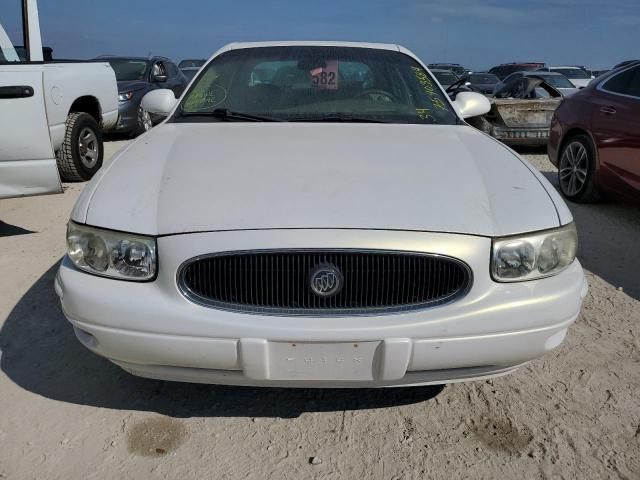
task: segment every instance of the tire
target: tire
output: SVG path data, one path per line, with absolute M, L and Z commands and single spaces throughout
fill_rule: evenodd
M 150 114 L 140 106 L 138 110 L 137 119 L 137 123 L 136 127 L 131 134 L 131 137 L 134 138 L 148 131 L 153 127 L 153 123 Z
M 558 182 L 560 190 L 564 197 L 573 202 L 580 203 L 594 203 L 601 200 L 601 196 L 595 184 L 595 171 L 596 165 L 595 150 L 593 145 L 589 136 L 585 134 L 580 134 L 571 137 L 566 141 L 561 151 L 558 163 Z
M 102 132 L 97 122 L 91 115 L 81 112 L 71 112 L 67 118 L 64 141 L 56 156 L 58 167 L 62 180 L 67 181 L 86 181 L 91 179 L 102 166 L 104 149 Z

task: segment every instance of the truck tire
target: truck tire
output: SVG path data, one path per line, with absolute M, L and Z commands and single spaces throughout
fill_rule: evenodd
M 62 180 L 67 181 L 86 181 L 92 178 L 101 167 L 103 162 L 103 141 L 102 132 L 96 120 L 89 114 L 82 112 L 71 112 L 67 118 L 64 142 L 56 155 L 58 167 Z

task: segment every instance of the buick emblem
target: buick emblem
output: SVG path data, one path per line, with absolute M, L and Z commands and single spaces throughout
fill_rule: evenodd
M 339 293 L 343 287 L 343 276 L 338 268 L 330 264 L 320 264 L 313 269 L 310 273 L 309 280 L 309 285 L 312 291 L 319 297 L 330 297 Z

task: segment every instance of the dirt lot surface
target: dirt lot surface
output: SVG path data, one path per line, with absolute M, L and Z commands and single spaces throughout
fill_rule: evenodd
M 134 378 L 80 346 L 63 316 L 52 286 L 56 268 L 65 250 L 65 222 L 83 185 L 73 184 L 61 195 L 0 201 L 0 413 L 0 478 L 31 479 L 280 478 L 473 479 L 600 478 L 640 479 L 640 210 L 614 204 L 571 206 L 579 231 L 581 244 L 579 256 L 588 273 L 590 288 L 582 315 L 559 350 L 509 376 L 489 381 L 434 388 L 363 391 L 256 389 L 170 383 Z M 543 154 L 525 155 L 555 182 L 554 170 Z M 107 145 L 112 153 L 118 144 Z

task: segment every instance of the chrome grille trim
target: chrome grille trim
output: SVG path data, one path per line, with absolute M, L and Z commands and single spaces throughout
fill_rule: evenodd
M 407 312 L 440 306 L 456 301 L 468 293 L 473 283 L 472 269 L 462 260 L 445 255 L 422 252 L 375 249 L 265 249 L 220 252 L 197 256 L 186 261 L 178 268 L 176 279 L 179 290 L 187 299 L 199 305 L 226 311 L 261 315 L 329 317 L 342 316 L 373 316 Z M 333 257 L 344 257 L 348 271 L 343 273 L 347 278 L 345 288 L 346 293 L 323 299 L 309 299 L 305 305 L 297 307 L 282 305 L 282 292 L 289 300 L 291 294 L 299 294 L 308 286 L 299 279 L 316 265 L 320 256 L 324 262 Z M 419 294 L 419 282 L 409 282 L 407 276 L 394 275 L 392 270 L 397 270 L 401 261 L 414 266 L 413 279 L 421 274 L 433 293 L 429 299 L 416 302 L 401 302 L 410 292 L 413 299 Z M 238 282 L 243 283 L 240 269 L 260 269 L 266 281 L 264 290 L 260 290 L 255 278 L 247 284 L 247 288 L 238 289 Z M 376 267 L 384 269 L 385 279 L 392 287 L 387 288 L 379 282 L 373 281 L 372 272 L 363 270 L 363 259 L 367 255 L 370 260 L 375 258 Z M 216 280 L 225 286 L 218 288 L 217 296 L 227 298 L 237 292 L 237 301 L 225 301 L 204 295 L 203 288 L 210 292 Z M 368 305 L 357 307 L 344 307 L 345 301 L 352 304 L 358 300 L 358 289 L 352 286 L 365 285 L 364 298 Z M 276 269 L 294 269 L 298 278 L 296 283 L 289 274 L 285 276 L 286 282 L 275 283 L 277 276 Z M 415 266 L 425 261 L 442 268 L 417 270 Z M 227 260 L 217 272 L 212 267 L 212 262 L 222 258 Z M 258 295 L 264 300 L 260 306 L 249 302 Z M 190 267 L 197 264 L 203 265 L 190 272 Z M 375 284 L 375 290 L 368 288 L 369 283 Z M 459 286 L 452 272 L 457 272 Z M 223 277 L 229 281 L 222 282 Z

